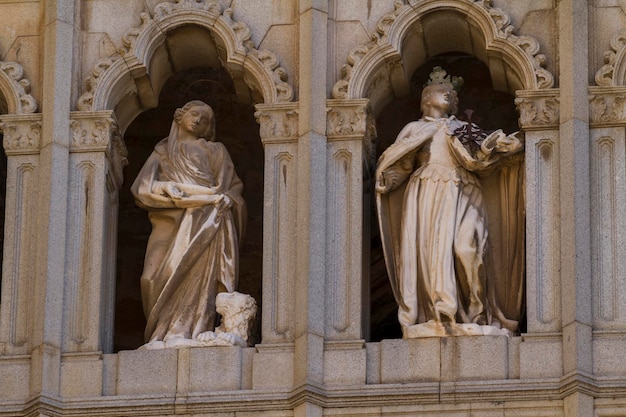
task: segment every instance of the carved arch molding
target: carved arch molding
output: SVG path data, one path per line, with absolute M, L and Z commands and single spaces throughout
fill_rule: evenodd
M 13 62 L 8 62 L 0 61 L 0 114 L 8 113 L 9 114 L 25 114 L 34 113 L 37 109 L 37 104 L 34 98 L 29 94 L 30 90 L 30 81 L 24 77 L 24 72 L 22 67 L 19 63 Z
M 604 65 L 596 72 L 595 77 L 596 86 L 590 87 L 589 96 L 589 101 L 590 123 L 592 127 L 603 127 L 622 126 L 626 125 L 626 31 L 620 31 L 614 36 L 610 42 L 610 48 L 604 54 Z
M 86 81 L 84 91 L 77 102 L 77 110 L 84 111 L 113 110 L 128 93 L 129 86 L 133 89 L 144 107 L 132 110 L 122 121 L 118 115 L 119 126 L 124 127 L 140 112 L 156 105 L 155 87 L 160 88 L 159 81 L 154 80 L 150 66 L 160 47 L 164 44 L 171 33 L 188 28 L 199 28 L 211 32 L 207 40 L 215 43 L 217 59 L 234 79 L 238 96 L 247 95 L 242 89 L 249 89 L 266 104 L 288 102 L 293 99 L 293 88 L 288 82 L 287 73 L 280 65 L 276 54 L 269 50 L 257 48 L 251 38 L 251 32 L 246 24 L 235 20 L 231 8 L 223 9 L 218 0 L 176 0 L 172 2 L 164 2 L 156 5 L 151 13 L 144 12 L 140 15 L 141 24 L 128 30 L 122 38 L 122 46 L 117 53 L 97 62 Z
M 492 7 L 490 0 L 448 0 L 434 1 L 412 0 L 395 0 L 393 11 L 382 17 L 377 24 L 376 31 L 369 41 L 353 48 L 341 70 L 341 79 L 337 81 L 332 90 L 333 99 L 344 100 L 368 99 L 375 114 L 393 97 L 408 94 L 410 75 L 431 56 L 451 51 L 468 53 L 477 57 L 489 66 L 496 89 L 517 93 L 516 103 L 520 111 L 520 126 L 525 129 L 539 129 L 554 128 L 559 122 L 559 103 L 558 90 L 554 88 L 554 76 L 545 68 L 546 56 L 540 53 L 539 41 L 530 36 L 517 34 L 509 15 L 501 9 Z M 436 24 L 441 19 L 446 19 L 446 25 Z

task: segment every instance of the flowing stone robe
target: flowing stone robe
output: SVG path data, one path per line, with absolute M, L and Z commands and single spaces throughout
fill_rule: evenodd
M 389 277 L 395 298 L 399 306 L 398 317 L 406 338 L 408 328 L 418 323 L 450 321 L 500 326 L 515 332 L 523 310 L 524 241 L 523 180 L 519 162 L 514 168 L 505 167 L 488 181 L 489 190 L 483 190 L 482 182 L 474 173 L 494 176 L 494 169 L 507 153 L 484 147 L 473 155 L 452 132 L 467 124 L 453 117 L 438 119 L 427 117 L 408 124 L 400 133 L 395 141 L 379 158 L 376 173 L 377 184 L 384 184 L 388 192 L 377 192 L 376 196 L 383 249 Z M 499 247 L 490 248 L 487 243 L 489 231 L 485 198 L 487 194 L 495 208 L 492 212 L 496 231 L 507 236 L 497 236 Z M 518 138 L 496 131 L 489 137 L 520 144 Z M 507 306 L 505 313 L 500 305 Z
M 152 231 L 148 242 L 143 273 L 141 277 L 141 288 L 144 311 L 147 319 L 145 342 L 162 341 L 179 338 L 195 339 L 198 334 L 215 328 L 216 311 L 215 302 L 217 293 L 223 291 L 231 292 L 235 290 L 238 276 L 238 251 L 245 223 L 245 203 L 241 195 L 243 186 L 235 171 L 233 163 L 224 145 L 218 142 L 209 142 L 202 138 L 190 143 L 177 143 L 168 150 L 168 141 L 177 140 L 174 123 L 169 137 L 158 143 L 130 188 L 139 206 L 149 211 Z M 171 198 L 158 193 L 158 183 L 166 181 L 215 188 L 216 193 L 228 196 L 233 203 L 229 210 L 218 210 L 217 205 L 211 204 L 188 208 L 177 208 Z

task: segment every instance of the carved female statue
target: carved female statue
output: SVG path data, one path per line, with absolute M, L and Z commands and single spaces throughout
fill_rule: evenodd
M 148 242 L 143 273 L 141 277 L 141 287 L 144 310 L 147 320 L 144 340 L 151 343 L 168 342 L 172 344 L 194 344 L 201 333 L 214 330 L 216 315 L 215 299 L 218 293 L 235 291 L 238 272 L 238 249 L 245 223 L 245 203 L 241 195 L 243 186 L 235 171 L 230 157 L 224 145 L 215 141 L 215 119 L 212 109 L 201 101 L 192 101 L 176 111 L 169 136 L 157 144 L 132 186 L 131 190 L 139 206 L 148 210 L 153 229 Z
M 477 174 L 488 175 L 500 167 L 499 162 L 523 149 L 523 143 L 514 135 L 507 136 L 500 130 L 488 135 L 472 125 L 454 118 L 458 100 L 452 83 L 443 70 L 435 68 L 428 86 L 423 89 L 421 107 L 424 115 L 422 119 L 408 124 L 399 134 L 396 140 L 379 158 L 376 173 L 377 208 L 386 263 L 395 298 L 399 305 L 398 317 L 405 337 L 414 337 L 453 334 L 502 334 L 501 327 L 515 331 L 517 322 L 506 317 L 500 309 L 494 286 L 505 285 L 508 270 L 493 271 L 486 263 L 489 254 L 487 212 L 480 179 Z

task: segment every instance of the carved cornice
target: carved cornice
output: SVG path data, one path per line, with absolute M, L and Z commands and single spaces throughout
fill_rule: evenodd
M 401 32 L 410 26 L 407 22 L 414 21 L 427 12 L 431 12 L 437 8 L 442 9 L 444 5 L 449 9 L 455 9 L 467 14 L 480 15 L 486 12 L 491 22 L 491 33 L 485 33 L 490 42 L 494 40 L 504 41 L 523 54 L 534 72 L 534 79 L 532 88 L 543 89 L 551 88 L 554 84 L 554 76 L 544 68 L 546 61 L 545 55 L 539 53 L 540 47 L 538 41 L 532 37 L 523 35 L 516 35 L 509 15 L 501 9 L 493 8 L 490 0 L 447 0 L 438 6 L 421 0 L 410 0 L 408 5 L 405 0 L 395 0 L 394 5 L 394 11 L 385 15 L 378 21 L 375 32 L 369 41 L 353 48 L 348 55 L 347 62 L 341 69 L 341 79 L 334 84 L 332 92 L 334 98 L 339 99 L 348 98 L 350 84 L 355 70 L 368 54 L 381 54 L 380 59 L 389 60 L 391 54 L 399 54 L 401 37 L 397 32 Z
M 270 143 L 293 142 L 297 140 L 298 136 L 298 103 L 283 104 L 256 104 L 255 118 L 260 125 L 260 136 L 263 143 Z
M 265 97 L 265 102 L 290 102 L 293 98 L 293 88 L 289 85 L 286 71 L 280 66 L 277 54 L 265 49 L 257 49 L 251 38 L 251 32 L 247 24 L 233 20 L 233 9 L 229 8 L 223 10 L 218 0 L 177 0 L 173 2 L 164 2 L 155 6 L 152 16 L 148 13 L 140 14 L 141 24 L 126 31 L 122 38 L 122 46 L 116 55 L 101 60 L 96 64 L 92 73 L 86 80 L 84 92 L 78 100 L 77 105 L 78 110 L 89 111 L 93 109 L 95 96 L 102 76 L 118 59 L 123 59 L 129 67 L 145 67 L 145 60 L 150 59 L 152 39 L 163 36 L 167 30 L 185 24 L 198 24 L 208 28 L 222 37 L 229 46 L 227 61 L 233 60 L 248 68 L 251 72 L 258 71 L 265 72 L 265 76 L 273 85 L 272 97 Z M 256 62 L 251 64 L 245 63 L 249 60 Z
M 592 127 L 605 127 L 626 126 L 626 87 L 619 88 L 613 87 L 589 87 L 589 122 Z
M 31 114 L 27 115 L 6 115 L 0 116 L 0 129 L 3 133 L 3 146 L 7 155 L 15 155 L 38 154 L 40 151 L 42 120 L 41 114 Z
M 560 101 L 558 89 L 550 89 L 548 90 L 523 90 L 516 93 L 515 103 L 520 115 L 519 121 L 521 129 L 528 130 L 544 130 L 558 128 L 560 121 Z
M 30 81 L 24 77 L 23 79 L 24 73 L 22 66 L 15 62 L 0 62 L 0 87 L 4 78 L 4 84 L 9 84 L 9 87 L 14 96 L 14 108 L 8 108 L 9 112 L 16 114 L 25 114 L 34 113 L 37 109 L 37 104 L 34 98 L 29 94 L 30 90 Z
M 621 74 L 616 73 L 616 68 L 623 60 L 624 56 L 626 53 L 626 32 L 619 32 L 610 42 L 611 49 L 607 50 L 604 55 L 605 66 L 604 64 L 601 69 L 596 72 L 595 76 L 595 80 L 598 86 L 618 86 L 618 78 Z

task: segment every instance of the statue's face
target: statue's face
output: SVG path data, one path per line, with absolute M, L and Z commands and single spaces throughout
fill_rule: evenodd
M 207 107 L 203 106 L 193 106 L 185 113 L 183 115 L 179 123 L 180 129 L 196 137 L 205 136 L 212 121 L 212 115 Z
M 443 111 L 447 113 L 451 110 L 453 103 L 453 94 L 451 90 L 443 86 L 434 87 L 429 96 L 428 102 L 431 108 L 438 109 Z

